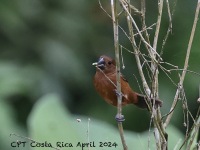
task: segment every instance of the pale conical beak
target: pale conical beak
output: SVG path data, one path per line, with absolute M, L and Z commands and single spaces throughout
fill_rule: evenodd
M 97 60 L 99 61 L 91 64 L 94 65 L 102 70 L 105 68 L 105 62 L 103 57 L 101 57 Z
M 105 67 L 105 62 L 103 57 L 100 57 L 97 63 L 97 67 L 101 68 L 99 69 L 104 69 Z

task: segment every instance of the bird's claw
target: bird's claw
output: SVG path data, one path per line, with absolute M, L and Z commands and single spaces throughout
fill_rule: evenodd
M 117 97 L 122 96 L 123 96 L 122 92 L 118 92 L 118 90 L 116 89 L 114 89 L 115 93 L 116 93 Z
M 115 118 L 117 122 L 121 122 L 125 121 L 124 115 L 118 114 L 115 116 Z

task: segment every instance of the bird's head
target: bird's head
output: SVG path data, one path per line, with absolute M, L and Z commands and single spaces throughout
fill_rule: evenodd
M 98 59 L 98 62 L 92 64 L 95 65 L 96 65 L 97 69 L 98 72 L 100 68 L 104 73 L 111 73 L 115 72 L 116 66 L 115 60 L 110 57 L 103 55 Z

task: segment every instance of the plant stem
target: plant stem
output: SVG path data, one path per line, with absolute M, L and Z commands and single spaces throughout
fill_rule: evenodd
M 122 104 L 121 106 L 122 99 L 121 90 L 120 73 L 120 69 L 119 52 L 119 43 L 118 26 L 118 19 L 116 7 L 116 0 L 111 0 L 111 5 L 112 17 L 113 23 L 114 39 L 115 55 L 116 64 L 116 68 L 117 76 L 116 74 L 117 87 L 117 91 L 119 94 L 119 96 L 117 96 L 118 105 L 117 110 L 117 114 L 119 117 L 122 116 Z M 127 150 L 128 149 L 126 143 L 124 135 L 123 127 L 122 122 L 118 122 L 118 127 L 120 135 L 120 136 L 124 150 Z
M 175 109 L 173 108 L 175 107 L 178 100 L 179 93 L 180 93 L 183 86 L 183 84 L 185 77 L 187 71 L 186 71 L 188 67 L 188 65 L 191 49 L 194 36 L 197 23 L 199 14 L 200 4 L 200 0 L 198 0 L 197 6 L 196 9 L 195 16 L 192 29 L 188 45 L 187 52 L 185 60 L 185 62 L 181 77 L 180 78 L 179 85 L 178 83 L 179 87 L 177 89 L 174 99 L 174 100 L 171 107 L 170 111 Z M 172 111 L 167 117 L 165 121 L 164 125 L 165 129 L 168 125 L 172 117 L 174 111 Z

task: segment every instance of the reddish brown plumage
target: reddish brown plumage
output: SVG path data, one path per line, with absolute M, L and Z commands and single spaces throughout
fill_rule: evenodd
M 94 77 L 94 85 L 97 92 L 104 98 L 106 102 L 112 105 L 117 106 L 117 102 L 116 87 L 116 65 L 115 60 L 107 56 L 104 55 L 100 57 L 96 65 L 97 69 L 96 68 L 96 73 Z M 122 104 L 123 106 L 127 104 L 134 104 L 139 107 L 142 108 L 147 108 L 147 105 L 145 101 L 145 96 L 137 93 L 132 90 L 128 83 L 126 79 L 121 75 L 121 84 L 122 100 Z M 156 105 L 160 105 L 160 107 L 162 103 L 160 100 L 156 100 L 155 103 Z

